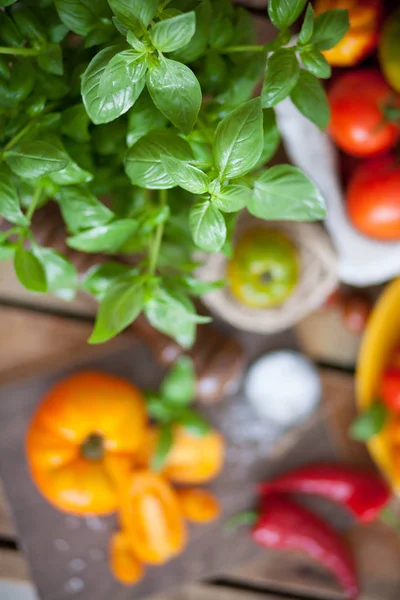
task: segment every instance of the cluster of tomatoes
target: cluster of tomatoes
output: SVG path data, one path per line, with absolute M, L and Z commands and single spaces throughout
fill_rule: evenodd
M 350 30 L 342 41 L 334 48 L 326 53 L 326 57 L 332 66 L 351 67 L 336 73 L 328 92 L 331 114 L 329 129 L 330 136 L 344 153 L 344 161 L 350 171 L 346 187 L 346 205 L 349 218 L 356 229 L 365 235 L 383 241 L 395 241 L 400 239 L 400 126 L 400 9 L 390 12 L 393 6 L 389 2 L 385 8 L 382 0 L 322 0 L 315 5 L 326 8 L 347 8 L 349 12 Z M 354 164 L 348 155 L 357 159 Z M 371 54 L 376 48 L 378 53 Z

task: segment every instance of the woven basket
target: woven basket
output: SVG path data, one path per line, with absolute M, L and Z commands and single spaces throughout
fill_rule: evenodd
M 291 240 L 299 251 L 300 273 L 299 281 L 290 297 L 279 307 L 267 309 L 255 309 L 239 303 L 231 294 L 228 286 L 208 294 L 203 299 L 206 306 L 216 315 L 241 330 L 259 333 L 274 333 L 285 329 L 295 324 L 306 315 L 319 307 L 338 285 L 337 264 L 336 254 L 331 244 L 329 236 L 320 225 L 316 224 L 282 221 L 264 222 L 257 219 L 245 211 L 240 217 L 236 228 L 234 241 L 240 239 L 247 230 L 255 227 L 283 231 Z M 209 282 L 226 278 L 226 272 L 228 259 L 221 254 L 203 256 L 203 264 L 198 270 L 197 275 L 204 281 Z

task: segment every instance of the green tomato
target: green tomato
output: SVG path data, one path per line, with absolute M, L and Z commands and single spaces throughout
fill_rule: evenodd
M 299 263 L 296 248 L 286 235 L 279 231 L 262 228 L 250 230 L 241 238 L 235 247 L 233 257 L 228 265 L 228 277 L 232 294 L 239 302 L 247 306 L 258 309 L 275 307 L 281 304 L 291 295 L 299 277 Z

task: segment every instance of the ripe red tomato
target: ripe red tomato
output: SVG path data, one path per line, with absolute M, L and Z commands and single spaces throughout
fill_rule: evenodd
M 356 170 L 349 184 L 347 191 L 347 208 L 349 217 L 355 227 L 367 236 L 386 241 L 400 240 L 400 164 L 394 155 L 385 155 L 365 162 Z
M 329 126 L 330 135 L 339 147 L 350 154 L 356 156 L 372 156 L 389 149 L 394 145 L 400 135 L 400 128 L 393 123 L 385 122 L 382 107 L 387 104 L 400 106 L 400 96 L 391 90 L 377 69 L 357 69 L 339 76 L 334 82 L 328 93 L 329 102 L 331 110 L 331 120 Z
M 400 369 L 388 369 L 383 375 L 380 388 L 381 398 L 384 404 L 391 410 L 397 413 L 400 413 Z

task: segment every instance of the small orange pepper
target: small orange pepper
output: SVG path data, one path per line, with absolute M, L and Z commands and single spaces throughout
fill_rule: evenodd
M 135 555 L 132 549 L 129 541 L 129 537 L 126 532 L 119 531 L 112 536 L 109 549 L 111 570 L 116 579 L 123 584 L 128 585 L 133 585 L 139 582 L 142 578 L 144 573 L 144 569 L 142 564 Z
M 336 46 L 323 52 L 326 59 L 333 66 L 353 66 L 358 64 L 378 45 L 378 38 L 382 9 L 382 0 L 316 0 L 314 7 L 316 16 L 328 10 L 337 9 L 347 9 L 349 14 L 350 28 L 344 37 Z
M 211 493 L 205 490 L 197 488 L 189 488 L 187 489 L 181 489 L 177 490 L 179 502 L 183 517 L 193 522 L 200 523 L 205 523 L 215 520 L 220 515 L 221 509 L 218 499 Z
M 186 544 L 187 534 L 176 493 L 169 483 L 160 475 L 147 471 L 138 471 L 133 473 L 131 479 L 122 495 L 122 504 L 120 514 L 122 529 L 128 534 L 130 547 L 139 560 L 151 564 L 163 564 L 181 552 Z

